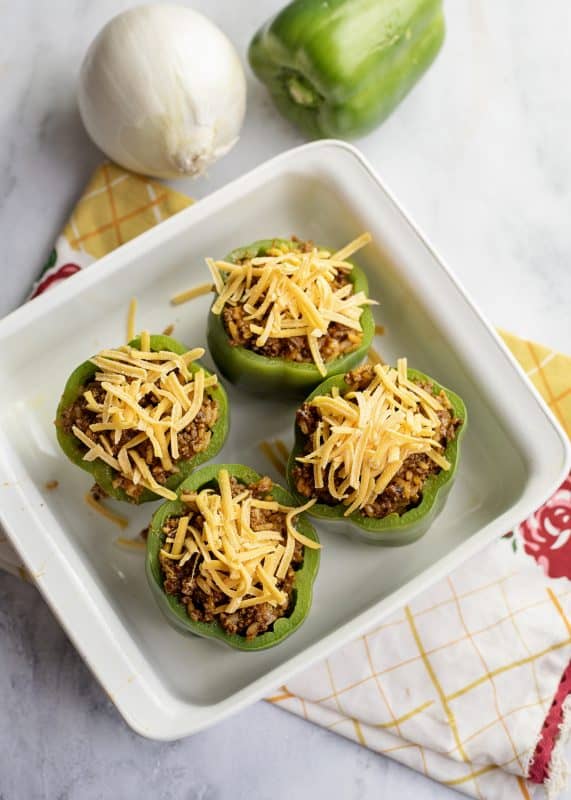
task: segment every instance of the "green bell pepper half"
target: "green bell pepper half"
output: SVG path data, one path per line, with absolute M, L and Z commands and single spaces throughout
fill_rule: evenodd
M 324 379 L 313 362 L 296 362 L 282 358 L 275 358 L 262 355 L 242 346 L 235 346 L 231 344 L 221 315 L 217 315 L 209 311 L 207 327 L 207 341 L 210 353 L 219 370 L 229 381 L 253 394 L 298 397 L 305 395 Z M 357 366 L 364 358 L 374 336 L 374 319 L 370 306 L 364 306 L 360 319 L 363 335 L 360 346 L 346 355 L 326 363 L 327 376 L 346 372 Z M 265 255 L 273 246 L 285 244 L 295 249 L 295 243 L 288 240 L 277 238 L 257 241 L 247 246 L 233 250 L 224 260 L 234 263 L 244 259 Z M 368 283 L 365 273 L 355 265 L 348 275 L 356 293 L 362 290 L 368 297 Z
M 312 138 L 334 137 L 349 138 L 363 135 L 379 125 L 393 110 L 412 88 L 434 60 L 443 42 L 445 30 L 442 0 L 294 0 L 258 31 L 250 44 L 248 56 L 253 72 L 267 86 L 279 111 Z
M 436 517 L 443 508 L 457 469 L 459 459 L 461 440 L 465 433 L 467 422 L 467 411 L 463 400 L 451 390 L 443 387 L 430 377 L 421 372 L 408 368 L 408 379 L 431 383 L 435 396 L 443 390 L 450 402 L 456 417 L 462 421 L 454 439 L 448 442 L 444 455 L 451 464 L 450 470 L 443 470 L 428 477 L 424 485 L 420 504 L 402 514 L 392 513 L 380 519 L 365 516 L 356 511 L 346 517 L 344 513 L 346 508 L 343 504 L 331 505 L 316 502 L 307 513 L 325 520 L 347 523 L 347 532 L 370 543 L 386 546 L 399 546 L 412 543 L 425 534 Z M 295 441 L 287 466 L 287 480 L 294 498 L 301 503 L 308 500 L 296 491 L 293 472 L 297 457 L 302 455 L 306 438 L 295 424 Z M 329 395 L 336 386 L 342 395 L 351 389 L 345 381 L 345 376 L 339 375 L 326 380 L 309 395 L 307 403 L 317 396 Z
M 136 504 L 163 499 L 146 487 L 138 499 L 132 498 L 122 489 L 113 486 L 113 481 L 117 473 L 112 467 L 99 459 L 91 462 L 84 461 L 85 447 L 72 433 L 68 433 L 63 429 L 62 416 L 64 411 L 75 402 L 82 393 L 86 384 L 92 380 L 98 368 L 90 361 L 85 361 L 74 370 L 68 379 L 58 406 L 56 417 L 56 434 L 58 442 L 63 451 L 71 461 L 93 476 L 96 483 L 110 496 L 116 499 Z M 208 390 L 218 406 L 219 414 L 212 431 L 211 439 L 207 448 L 190 459 L 177 461 L 178 472 L 170 476 L 164 485 L 168 488 L 174 490 L 197 466 L 214 457 L 222 447 L 227 436 L 229 424 L 229 411 L 227 397 L 222 385 L 219 385 Z M 181 355 L 189 349 L 173 338 L 162 335 L 154 335 L 150 337 L 151 351 L 168 351 Z M 202 368 L 207 376 L 211 374 L 196 361 L 188 366 L 193 373 Z M 140 337 L 129 342 L 129 346 L 140 349 Z
M 180 632 L 217 640 L 235 649 L 251 652 L 267 649 L 280 643 L 298 629 L 308 615 L 311 606 L 313 585 L 319 567 L 320 551 L 304 548 L 304 562 L 296 572 L 294 588 L 294 608 L 288 617 L 281 617 L 274 622 L 273 629 L 250 640 L 238 634 L 228 634 L 217 621 L 207 623 L 191 620 L 183 603 L 175 596 L 167 594 L 163 587 L 163 577 L 159 559 L 159 554 L 165 538 L 163 528 L 168 517 L 183 515 L 188 507 L 180 500 L 166 502 L 157 510 L 152 519 L 147 540 L 146 575 L 156 602 L 170 624 Z M 249 467 L 236 464 L 213 464 L 199 470 L 189 477 L 178 488 L 177 493 L 197 492 L 204 488 L 217 488 L 217 477 L 222 468 L 246 486 L 259 481 L 261 476 Z M 318 542 L 317 532 L 303 514 L 297 517 L 296 528 L 304 535 Z M 279 485 L 274 484 L 271 494 L 276 501 L 287 506 L 295 505 L 293 496 Z

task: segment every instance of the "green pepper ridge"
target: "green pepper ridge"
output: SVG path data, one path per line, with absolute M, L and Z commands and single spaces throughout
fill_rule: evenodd
M 399 546 L 412 543 L 424 535 L 443 507 L 453 482 L 459 461 L 461 441 L 467 426 L 467 411 L 463 400 L 455 393 L 420 371 L 408 368 L 408 379 L 431 383 L 434 395 L 444 391 L 450 402 L 455 414 L 462 422 L 454 439 L 448 442 L 444 455 L 451 464 L 450 470 L 443 470 L 428 477 L 424 485 L 420 504 L 400 515 L 395 512 L 379 519 L 365 516 L 356 511 L 347 516 L 343 515 L 346 507 L 341 504 L 332 506 L 322 503 L 316 503 L 307 511 L 310 515 L 323 519 L 338 522 L 344 521 L 355 527 L 355 534 L 371 543 L 387 546 Z M 296 491 L 293 473 L 297 457 L 302 455 L 306 438 L 295 423 L 295 442 L 288 461 L 287 470 L 288 485 L 295 499 L 300 502 L 307 502 L 308 498 L 301 495 Z M 343 374 L 327 379 L 308 396 L 306 402 L 310 402 L 314 397 L 329 394 L 335 386 L 343 394 L 350 390 Z
M 296 362 L 281 358 L 272 358 L 252 351 L 245 347 L 231 345 L 222 317 L 209 311 L 207 326 L 207 340 L 210 353 L 219 370 L 230 382 L 254 394 L 269 394 L 273 392 L 278 396 L 302 396 L 319 384 L 324 379 L 313 362 Z M 359 320 L 363 331 L 362 341 L 358 348 L 326 364 L 328 376 L 349 371 L 363 360 L 374 337 L 374 319 L 370 306 L 365 306 Z M 294 247 L 294 243 L 285 239 L 276 238 L 256 241 L 245 247 L 235 249 L 224 259 L 232 263 L 244 259 L 264 255 L 274 246 L 283 244 Z M 354 286 L 354 294 L 362 290 L 368 297 L 368 283 L 365 273 L 355 264 L 347 276 Z
M 304 562 L 296 572 L 293 598 L 295 603 L 290 616 L 277 618 L 272 629 L 250 640 L 238 634 L 228 634 L 217 621 L 209 623 L 191 620 L 184 605 L 177 597 L 164 592 L 159 555 L 165 536 L 162 529 L 169 516 L 183 515 L 187 507 L 180 499 L 163 503 L 153 516 L 147 540 L 146 575 L 157 604 L 169 623 L 180 632 L 218 640 L 235 649 L 252 652 L 270 648 L 278 644 L 294 632 L 305 620 L 311 607 L 313 584 L 319 567 L 320 551 L 304 548 Z M 246 485 L 257 482 L 261 476 L 249 467 L 237 464 L 213 464 L 199 470 L 185 480 L 177 489 L 177 493 L 194 492 L 206 487 L 217 487 L 217 475 L 223 469 Z M 274 499 L 284 505 L 295 506 L 294 497 L 279 485 L 274 484 L 271 494 Z M 296 527 L 304 535 L 318 542 L 317 533 L 302 513 L 297 519 Z
M 136 504 L 163 499 L 146 487 L 138 499 L 132 498 L 122 489 L 112 486 L 116 471 L 100 459 L 90 462 L 84 461 L 85 447 L 73 434 L 64 431 L 61 419 L 63 412 L 76 401 L 81 394 L 85 385 L 94 377 L 97 368 L 91 361 L 85 361 L 74 370 L 68 379 L 58 406 L 56 417 L 56 434 L 59 445 L 70 461 L 92 475 L 96 483 L 110 496 L 116 499 Z M 171 475 L 164 485 L 174 491 L 177 487 L 197 466 L 214 457 L 222 447 L 227 436 L 229 424 L 229 408 L 226 394 L 222 386 L 219 385 L 208 390 L 218 406 L 218 417 L 211 433 L 211 439 L 207 448 L 189 460 L 177 462 L 178 472 Z M 181 355 L 189 349 L 173 338 L 163 335 L 154 335 L 150 337 L 151 351 L 166 350 Z M 196 361 L 188 366 L 193 373 L 202 368 L 207 376 L 211 374 Z M 140 336 L 129 342 L 129 346 L 140 349 Z

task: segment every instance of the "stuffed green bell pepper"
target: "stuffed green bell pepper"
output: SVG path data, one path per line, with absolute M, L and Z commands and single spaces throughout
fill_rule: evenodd
M 331 137 L 350 138 L 363 135 L 381 123 L 407 94 L 435 59 L 444 39 L 445 25 L 441 0 L 294 0 L 258 31 L 250 45 L 249 60 L 254 73 L 268 88 L 276 105 L 283 115 L 313 138 Z
M 164 335 L 151 336 L 145 332 L 126 346 L 102 351 L 76 368 L 67 381 L 57 410 L 56 429 L 58 442 L 69 459 L 90 474 L 104 493 L 117 499 L 137 504 L 162 498 L 174 499 L 176 487 L 200 464 L 212 458 L 222 447 L 228 431 L 228 405 L 226 395 L 216 376 L 207 372 L 197 359 L 205 353 L 201 347 L 190 351 L 177 341 Z
M 217 640 L 236 649 L 255 652 L 279 644 L 302 624 L 310 610 L 313 584 L 319 565 L 319 543 L 315 530 L 301 514 L 307 505 L 297 508 L 290 494 L 266 477 L 262 477 L 245 465 L 210 465 L 194 473 L 178 487 L 177 500 L 164 503 L 153 516 L 147 539 L 146 573 L 151 589 L 160 608 L 170 623 L 179 631 Z
M 329 520 L 346 521 L 349 531 L 369 542 L 382 545 L 402 545 L 411 543 L 424 534 L 442 508 L 458 465 L 460 442 L 466 428 L 467 417 L 465 405 L 460 397 L 421 372 L 407 368 L 406 359 L 400 359 L 396 369 L 382 364 L 367 364 L 343 376 L 334 376 L 318 386 L 296 413 L 295 444 L 288 463 L 288 481 L 293 494 L 300 502 L 313 497 L 317 502 L 310 510 L 310 514 Z
M 257 241 L 248 246 L 234 250 L 222 261 L 208 260 L 217 293 L 208 317 L 207 339 L 210 352 L 220 372 L 233 383 L 255 394 L 283 396 L 303 396 L 328 376 L 348 371 L 363 360 L 374 336 L 374 324 L 366 276 L 362 270 L 346 259 L 370 241 L 370 234 L 364 234 L 336 253 L 296 240 L 273 239 Z

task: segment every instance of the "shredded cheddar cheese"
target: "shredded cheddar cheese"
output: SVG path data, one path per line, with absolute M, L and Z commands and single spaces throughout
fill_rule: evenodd
M 274 446 L 278 453 L 284 463 L 287 463 L 289 456 L 289 451 L 283 440 L 279 439 L 274 441 Z
M 335 253 L 314 248 L 309 253 L 277 245 L 269 250 L 267 255 L 248 259 L 239 264 L 205 259 L 213 277 L 217 297 L 211 309 L 212 313 L 220 315 L 225 305 L 242 305 L 247 314 L 246 319 L 259 347 L 264 346 L 270 338 L 306 337 L 312 357 L 321 375 L 326 375 L 326 367 L 319 348 L 319 339 L 326 335 L 330 324 L 336 322 L 358 332 L 362 332 L 360 319 L 364 306 L 374 304 L 363 292 L 354 293 L 351 283 L 335 288 L 334 282 L 339 273 L 350 273 L 353 267 L 346 259 L 371 241 L 371 234 L 365 233 Z
M 147 462 L 135 448 L 146 442 L 151 446 L 153 455 L 159 460 L 166 472 L 176 471 L 175 463 L 178 458 L 178 434 L 190 424 L 200 411 L 207 389 L 217 385 L 216 375 L 207 376 L 201 368 L 193 372 L 189 366 L 204 354 L 204 349 L 196 348 L 181 355 L 168 351 L 151 351 L 149 333 L 144 331 L 141 335 L 141 350 L 126 345 L 113 350 L 103 350 L 90 360 L 97 368 L 94 378 L 105 392 L 103 401 L 96 401 L 92 392 L 88 390 L 83 393 L 87 409 L 97 414 L 97 421 L 90 424 L 89 434 L 74 425 L 71 431 L 88 450 L 83 457 L 86 461 L 101 460 L 125 477 L 167 499 L 175 499 L 177 494 L 156 482 Z M 121 442 L 123 432 L 139 432 L 127 439 L 115 454 L 111 443 L 116 446 Z M 154 396 L 156 404 L 141 403 L 150 396 Z
M 217 608 L 216 612 L 233 613 L 238 610 L 267 602 L 274 606 L 284 605 L 288 596 L 278 587 L 286 574 L 292 560 L 296 539 L 309 549 L 319 549 L 321 545 L 297 531 L 294 523 L 295 517 L 313 505 L 314 499 L 300 507 L 285 506 L 273 500 L 258 500 L 246 489 L 233 497 L 230 476 L 227 470 L 221 469 L 218 475 L 218 492 L 207 488 L 193 494 L 182 494 L 180 499 L 187 504 L 188 512 L 178 518 L 176 530 L 168 532 L 161 553 L 166 558 L 182 565 L 197 555 L 196 583 L 208 595 L 219 589 L 228 601 Z M 279 530 L 255 530 L 252 526 L 252 512 L 255 508 L 284 513 L 286 528 L 285 537 Z M 194 525 L 194 517 L 198 514 L 203 518 L 202 527 Z
M 135 323 L 137 308 L 137 298 L 132 298 L 130 302 L 127 317 L 127 342 L 131 341 L 135 336 Z
M 443 409 L 441 401 L 408 378 L 406 358 L 397 361 L 397 369 L 378 363 L 374 365 L 374 377 L 368 387 L 359 391 L 350 391 L 342 396 L 336 388 L 331 395 L 314 397 L 309 403 L 319 410 L 321 418 L 313 435 L 312 451 L 296 460 L 312 465 L 316 489 L 326 488 L 335 499 L 347 506 L 346 516 L 371 503 L 382 493 L 410 455 L 417 453 L 427 454 L 441 469 L 448 470 L 451 466 L 442 453 L 442 446 L 437 439 L 440 423 L 437 412 Z
M 268 459 L 277 472 L 278 472 L 284 477 L 286 472 L 285 465 L 287 459 L 283 459 L 274 453 L 274 451 L 270 442 L 262 439 L 258 446 L 263 455 Z
M 384 363 L 382 358 L 378 352 L 375 348 L 371 346 L 368 351 L 368 361 L 372 364 L 378 364 L 376 363 L 382 364 Z
M 114 512 L 107 508 L 88 492 L 84 498 L 87 505 L 95 511 L 123 529 L 127 527 L 129 523 L 128 519 Z
M 125 537 L 120 536 L 115 539 L 115 544 L 123 549 L 128 551 L 139 552 L 146 550 L 146 544 L 143 540 L 139 539 L 133 539 Z
M 185 290 L 175 295 L 171 299 L 171 305 L 179 305 L 187 302 L 191 300 L 209 293 L 214 290 L 214 286 L 209 283 L 205 284 L 202 284 L 187 290 Z

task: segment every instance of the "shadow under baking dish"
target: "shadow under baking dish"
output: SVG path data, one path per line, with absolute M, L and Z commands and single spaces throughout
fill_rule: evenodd
M 63 558 L 73 574 L 67 602 L 85 601 L 84 625 L 89 628 L 94 615 L 101 615 L 110 637 L 130 654 L 130 670 L 143 683 L 146 696 L 174 717 L 183 713 L 181 703 L 196 707 L 218 703 L 255 684 L 257 692 L 265 690 L 259 680 L 268 674 L 277 685 L 285 676 L 278 668 L 311 648 L 312 661 L 327 652 L 315 647 L 343 629 L 343 641 L 352 635 L 350 626 L 365 611 L 376 608 L 378 617 L 428 584 L 427 569 L 451 569 L 470 552 L 463 546 L 498 519 L 516 506 L 514 525 L 526 502 L 543 501 L 556 466 L 541 463 L 541 448 L 529 445 L 536 427 L 552 454 L 557 440 L 535 399 L 470 304 L 399 210 L 351 150 L 325 142 L 324 148 L 302 148 L 300 158 L 284 160 L 277 176 L 263 169 L 252 181 L 209 198 L 124 247 L 88 272 L 101 273 L 101 279 L 82 280 L 81 289 L 61 287 L 70 297 L 0 336 L 0 368 L 6 388 L 0 400 L 0 429 L 4 465 L 17 483 L 23 477 L 21 499 L 35 515 L 54 556 L 38 566 L 48 574 Z M 247 655 L 202 639 L 181 636 L 165 623 L 146 584 L 142 554 L 121 551 L 113 542 L 119 531 L 87 508 L 82 498 L 90 485 L 89 476 L 67 462 L 56 446 L 53 425 L 56 404 L 68 373 L 89 354 L 124 341 L 126 307 L 133 294 L 139 299 L 138 326 L 157 332 L 174 322 L 174 336 L 191 347 L 205 345 L 205 327 L 210 298 L 204 297 L 174 309 L 167 301 L 176 292 L 209 279 L 203 256 L 220 257 L 238 245 L 260 238 L 295 234 L 335 248 L 368 229 L 376 242 L 360 253 L 357 262 L 367 270 L 372 296 L 381 302 L 374 314 L 387 331 L 375 343 L 386 362 L 406 354 L 410 365 L 426 372 L 464 397 L 470 418 L 457 477 L 446 507 L 426 536 L 411 546 L 393 549 L 370 547 L 317 523 L 324 548 L 310 615 L 299 631 L 276 649 Z M 218 461 L 245 463 L 278 478 L 258 448 L 259 440 L 281 438 L 290 446 L 296 403 L 265 403 L 227 387 L 231 406 L 231 433 Z M 138 508 L 113 505 L 131 519 L 126 535 L 134 537 L 147 522 L 155 505 Z M 46 492 L 43 484 L 52 478 L 60 481 L 57 491 Z M 168 723 L 150 734 L 168 738 Z M 65 624 L 65 609 L 53 601 Z M 516 408 L 509 399 L 520 391 Z M 184 732 L 184 721 L 172 733 Z

